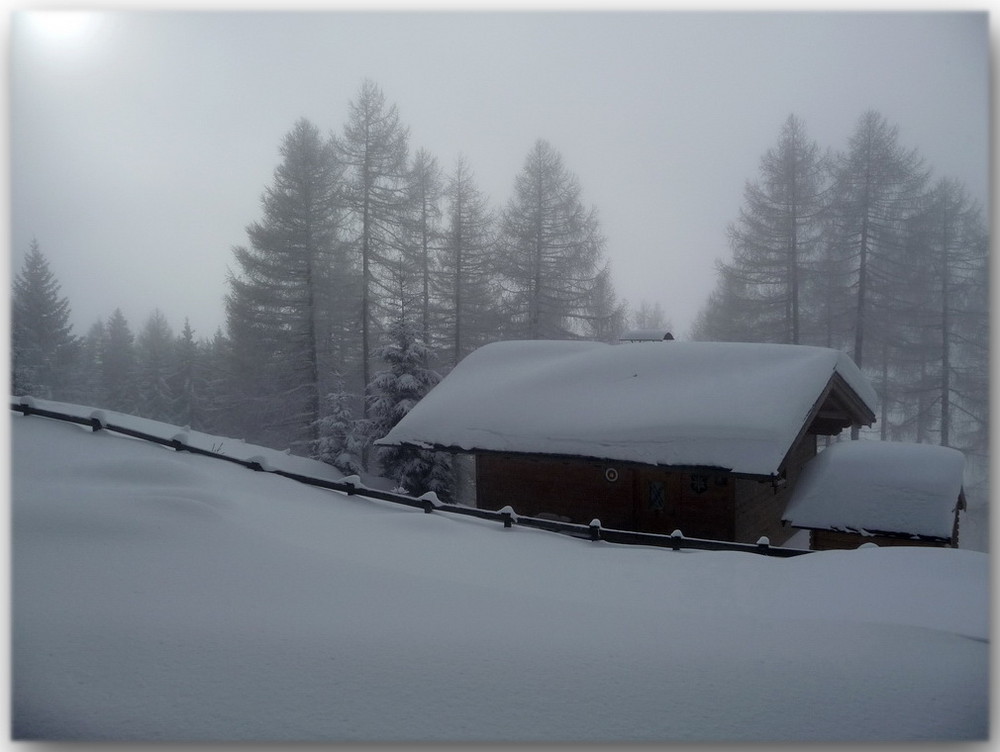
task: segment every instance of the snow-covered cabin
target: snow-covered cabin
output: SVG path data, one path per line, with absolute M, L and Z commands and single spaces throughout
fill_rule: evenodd
M 936 445 L 873 441 L 855 441 L 834 444 L 807 463 L 786 508 L 784 519 L 790 526 L 810 530 L 811 547 L 815 550 L 855 548 L 866 542 L 888 545 L 958 546 L 959 513 L 965 506 L 963 486 L 964 456 L 957 450 Z
M 849 356 L 831 349 L 790 345 L 664 341 L 635 346 L 576 341 L 507 341 L 483 346 L 460 362 L 379 444 L 415 446 L 474 456 L 474 498 L 463 501 L 494 510 L 510 504 L 519 515 L 548 516 L 585 524 L 598 517 L 605 527 L 667 533 L 679 528 L 686 536 L 752 542 L 765 534 L 777 545 L 795 532 L 780 522 L 787 496 L 803 464 L 816 455 L 816 437 L 875 422 L 875 392 Z

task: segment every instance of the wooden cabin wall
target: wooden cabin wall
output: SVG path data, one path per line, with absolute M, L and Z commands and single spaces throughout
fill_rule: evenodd
M 896 546 L 941 547 L 947 547 L 948 543 L 904 538 L 894 538 L 875 535 L 865 536 L 855 533 L 824 530 L 812 530 L 810 536 L 810 548 L 815 551 L 824 550 L 832 550 L 855 549 L 865 543 L 871 542 L 881 547 Z
M 804 465 L 817 454 L 816 435 L 806 434 L 789 456 L 785 472 L 785 484 L 776 490 L 772 483 L 741 479 L 736 480 L 735 508 L 735 542 L 755 543 L 761 536 L 767 536 L 772 545 L 781 545 L 797 531 L 781 523 L 781 519 Z
M 686 536 L 733 541 L 733 497 L 735 484 L 727 474 L 712 475 L 672 472 L 658 468 L 579 459 L 554 459 L 501 454 L 480 454 L 476 463 L 477 507 L 497 510 L 509 504 L 517 513 L 529 516 L 550 515 L 568 522 L 587 524 L 597 517 L 604 527 L 668 534 L 679 528 Z M 617 480 L 608 480 L 609 468 L 617 473 Z
M 502 454 L 479 454 L 476 463 L 477 506 L 486 509 L 499 509 L 509 505 L 519 514 L 529 516 L 550 515 L 565 521 L 586 524 L 597 517 L 605 527 L 629 529 L 632 521 L 634 470 L 626 466 L 574 459 L 554 459 Z M 606 476 L 607 468 L 614 468 L 618 473 L 617 481 L 609 481 Z
M 734 533 L 734 480 L 727 474 L 705 474 L 669 471 L 653 467 L 641 467 L 636 470 L 635 507 L 635 529 L 644 532 L 669 534 L 678 529 L 687 537 L 732 541 Z

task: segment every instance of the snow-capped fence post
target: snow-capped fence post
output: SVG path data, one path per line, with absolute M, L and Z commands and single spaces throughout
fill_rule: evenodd
M 503 521 L 504 528 L 511 528 L 514 521 L 514 511 L 511 506 L 506 506 L 499 510 L 499 513 Z
M 770 548 L 769 538 L 766 536 L 761 536 L 756 543 L 759 553 L 767 554 Z
M 595 518 L 589 524 L 590 538 L 592 541 L 596 541 L 600 540 L 600 535 L 601 523 L 599 519 Z
M 676 551 L 680 549 L 680 543 L 684 536 L 680 529 L 675 529 L 670 536 L 672 545 L 672 549 Z

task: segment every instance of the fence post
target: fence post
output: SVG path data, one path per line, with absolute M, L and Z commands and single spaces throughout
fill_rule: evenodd
M 756 543 L 759 553 L 765 554 L 769 554 L 770 545 L 768 536 L 761 536 Z
M 599 519 L 595 518 L 589 523 L 590 537 L 591 541 L 596 541 L 600 540 L 600 533 L 601 523 Z
M 670 536 L 672 545 L 672 549 L 676 551 L 680 549 L 680 543 L 683 538 L 683 532 L 679 529 L 675 529 Z

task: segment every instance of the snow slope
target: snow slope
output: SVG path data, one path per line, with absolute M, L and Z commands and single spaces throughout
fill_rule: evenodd
M 340 495 L 212 459 L 51 420 L 12 416 L 12 720 L 15 739 L 167 741 L 739 741 L 970 740 L 988 733 L 988 624 L 987 555 L 959 550 L 897 548 L 815 553 L 794 558 L 619 546 Z

